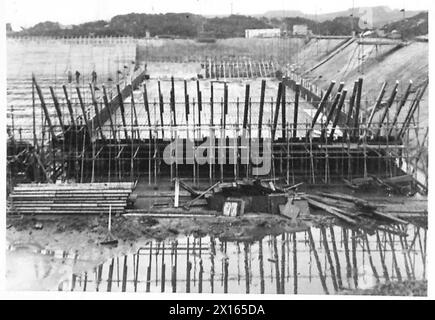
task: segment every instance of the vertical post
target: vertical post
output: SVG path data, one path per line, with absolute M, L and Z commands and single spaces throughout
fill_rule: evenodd
M 171 80 L 171 90 L 170 94 L 171 104 L 171 109 L 173 116 L 173 125 L 176 126 L 176 116 L 175 99 L 175 89 L 174 82 L 174 78 L 172 75 Z
M 201 121 L 202 103 L 202 92 L 201 94 L 199 80 L 197 80 L 197 94 L 198 112 L 198 121 L 199 133 L 199 137 L 201 137 Z
M 164 111 L 164 104 L 163 97 L 161 91 L 160 81 L 158 81 L 158 88 L 159 100 L 160 114 L 162 137 L 163 140 L 164 136 L 164 123 L 163 119 Z
M 282 89 L 282 128 L 282 137 L 284 140 L 287 138 L 286 131 L 286 127 L 285 129 L 286 123 L 286 86 L 283 82 Z
M 226 82 L 224 85 L 224 98 L 223 115 L 223 121 L 224 137 L 226 136 L 225 132 L 226 122 L 226 117 L 228 113 L 228 87 Z
M 213 83 L 211 83 L 210 94 L 210 125 L 213 126 L 214 122 L 214 92 Z
M 247 128 L 249 104 L 250 86 L 249 84 L 246 84 L 245 91 L 245 95 L 244 112 L 243 125 L 243 129 L 246 130 Z

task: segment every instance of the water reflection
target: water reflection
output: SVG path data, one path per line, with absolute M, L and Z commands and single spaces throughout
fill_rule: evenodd
M 378 231 L 371 235 L 361 232 L 335 226 L 331 227 L 312 228 L 308 231 L 267 237 L 255 242 L 238 242 L 220 241 L 212 237 L 195 238 L 191 237 L 180 238 L 175 241 L 149 242 L 133 254 L 114 258 L 86 273 L 72 276 L 70 289 L 74 291 L 102 291 L 227 293 L 322 294 L 329 294 L 348 289 L 373 287 L 377 283 L 391 280 L 426 279 L 426 230 L 411 226 L 399 229 Z

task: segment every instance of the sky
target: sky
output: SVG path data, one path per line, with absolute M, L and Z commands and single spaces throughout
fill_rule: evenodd
M 210 15 L 243 14 L 247 15 L 260 14 L 272 10 L 298 10 L 305 13 L 316 14 L 345 10 L 354 7 L 376 6 L 383 5 L 398 9 L 415 10 L 428 10 L 431 0 L 332 0 L 328 1 L 316 0 L 305 0 L 301 1 L 289 0 L 269 0 L 265 1 L 253 0 L 128 0 L 121 1 L 117 0 L 3 0 L 6 7 L 5 18 L 6 22 L 10 22 L 16 31 L 20 26 L 29 27 L 44 21 L 54 21 L 63 24 L 77 24 L 89 21 L 100 20 L 107 20 L 116 15 L 134 12 L 142 13 L 190 12 L 195 14 Z

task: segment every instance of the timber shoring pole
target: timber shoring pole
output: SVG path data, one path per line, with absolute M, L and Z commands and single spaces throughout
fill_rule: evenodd
M 131 99 L 131 107 L 133 112 L 134 118 L 134 124 L 136 127 L 137 138 L 140 139 L 140 133 L 138 119 L 135 103 L 133 91 L 132 90 Z M 133 127 L 133 123 L 132 121 L 132 125 Z M 132 129 L 132 133 L 133 135 L 133 131 Z
M 72 107 L 71 102 L 69 98 L 67 89 L 66 85 L 63 85 L 63 90 L 65 97 L 68 110 L 70 115 L 71 121 L 71 125 L 74 127 L 76 127 L 73 110 Z
M 258 138 L 260 139 L 262 136 L 262 128 L 263 116 L 264 104 L 265 94 L 266 80 L 262 80 L 261 89 L 260 101 L 259 110 L 258 130 Z
M 286 87 L 284 84 L 282 87 L 282 122 L 282 138 L 285 139 L 287 138 L 286 129 Z
M 320 115 L 324 110 L 323 110 L 325 107 L 328 101 L 329 97 L 336 82 L 335 81 L 331 81 L 330 85 L 327 90 L 325 94 L 322 98 L 320 103 L 314 116 L 312 120 L 311 129 L 311 131 L 314 127 Z M 308 130 L 307 135 L 307 137 L 310 133 L 310 130 Z
M 399 83 L 397 80 L 393 89 L 389 100 L 388 101 L 383 113 L 379 122 L 378 128 L 375 136 L 376 136 L 377 139 L 380 135 L 382 130 L 382 126 L 385 119 L 389 110 L 393 103 L 398 91 L 398 87 Z
M 53 142 L 57 140 L 56 134 L 55 136 L 54 128 L 52 124 L 48 110 L 41 90 L 39 86 L 36 81 L 36 79 L 33 75 L 32 80 L 35 87 L 39 98 L 41 103 L 41 106 L 44 112 L 45 116 L 52 138 Z
M 52 86 L 49 87 L 53 101 L 56 112 L 58 117 L 59 123 L 60 126 L 63 133 L 63 136 L 65 136 L 65 127 L 63 123 L 62 114 L 57 97 Z
M 244 110 L 243 125 L 243 129 L 246 130 L 247 128 L 248 119 L 249 105 L 250 88 L 250 84 L 246 84 L 245 91 L 245 95 Z M 279 85 L 282 86 L 282 84 Z
M 327 128 L 333 116 L 335 110 L 340 100 L 342 94 L 340 93 L 342 92 L 337 92 L 333 103 L 330 109 L 323 127 L 321 131 L 321 138 L 324 139 Z
M 363 84 L 363 79 L 361 78 L 359 78 L 358 83 L 358 88 L 356 100 L 356 106 L 354 120 L 354 130 L 353 135 L 354 137 L 358 137 L 359 135 L 359 117 L 361 105 L 362 88 Z
M 150 113 L 148 97 L 146 84 L 144 82 L 143 89 L 143 97 L 145 110 L 147 115 L 148 125 L 151 131 L 151 122 Z M 151 134 L 149 138 L 151 139 Z
M 226 124 L 226 120 L 228 113 L 228 87 L 226 82 L 224 85 L 224 106 L 223 123 L 224 129 L 225 131 Z
M 160 81 L 158 81 L 158 87 L 159 99 L 160 115 L 161 125 L 162 137 L 163 140 L 164 136 L 164 120 L 163 122 L 164 116 L 163 118 L 164 112 L 164 107 L 163 96 L 161 92 L 161 88 Z
M 353 89 L 352 95 L 349 102 L 349 108 L 347 114 L 347 120 L 345 128 L 345 132 L 344 137 L 347 138 L 351 135 L 351 129 L 350 129 L 352 121 L 352 115 L 355 103 L 356 96 L 358 88 L 358 81 L 355 81 Z
M 90 125 L 89 125 L 85 107 L 80 90 L 79 86 L 77 86 L 76 89 L 77 94 L 79 101 L 80 106 L 82 113 L 83 120 L 87 128 L 88 134 L 90 138 L 92 134 L 92 131 Z
M 377 99 L 375 104 L 372 109 L 371 113 L 367 122 L 367 128 L 370 128 L 372 122 L 375 114 L 379 109 L 380 105 L 381 107 L 382 100 L 384 96 L 386 90 L 387 82 L 384 82 L 380 91 Z
M 300 84 L 295 84 L 295 97 L 294 106 L 293 125 L 293 138 L 297 138 L 298 116 L 299 109 L 298 111 L 299 104 L 300 88 Z
M 273 142 L 275 138 L 277 126 L 279 114 L 279 109 L 281 100 L 282 88 L 283 85 L 282 82 L 280 82 L 278 88 L 278 90 L 276 104 L 274 116 L 274 120 L 273 124 L 271 137 Z
M 187 82 L 188 81 L 184 80 L 184 89 L 185 107 L 185 111 L 186 127 L 188 124 L 189 106 L 189 98 L 187 88 Z
M 110 109 L 109 103 L 105 86 L 104 85 L 102 86 L 103 90 L 103 100 L 109 116 L 109 123 L 112 135 L 112 139 L 115 140 L 116 136 L 114 128 L 114 125 Z
M 339 118 L 342 108 L 344 104 L 347 93 L 347 91 L 346 89 L 342 91 L 341 94 L 340 100 L 338 104 L 336 113 L 335 114 L 335 120 L 334 118 L 332 129 L 329 138 L 332 142 L 334 136 L 335 130 L 338 124 Z
M 214 122 L 214 90 L 213 83 L 211 83 L 210 92 L 210 125 L 213 126 Z
M 119 84 L 117 84 L 117 88 L 118 98 L 121 114 L 122 123 L 124 128 L 125 139 L 128 139 L 128 133 L 125 116 L 125 111 L 123 97 L 120 88 Z
M 419 104 L 428 85 L 428 81 L 426 81 L 425 85 L 416 92 L 414 100 L 412 105 L 411 106 L 407 116 L 399 133 L 397 136 L 398 137 L 402 138 L 403 136 L 406 132 L 406 130 L 409 126 L 411 120 Z
M 171 80 L 171 86 L 170 99 L 171 109 L 173 116 L 173 125 L 176 126 L 176 116 L 175 99 L 175 91 L 174 78 L 172 75 Z
M 401 101 L 396 111 L 396 113 L 392 123 L 389 131 L 388 136 L 392 136 L 392 132 L 398 120 L 400 113 L 402 109 L 406 103 L 411 92 L 412 85 L 413 83 L 411 79 L 409 83 L 409 84 Z
M 104 134 L 103 133 L 102 126 L 100 118 L 100 116 L 98 108 L 98 103 L 96 100 L 93 86 L 91 83 L 89 84 L 91 95 L 91 97 L 95 112 L 95 117 L 97 124 L 98 128 L 97 128 L 100 132 L 100 133 L 102 140 L 105 140 Z M 94 122 L 93 120 L 92 123 Z

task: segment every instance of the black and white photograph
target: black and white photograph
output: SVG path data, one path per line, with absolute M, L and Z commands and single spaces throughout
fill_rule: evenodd
M 348 297 L 428 298 L 429 264 L 429 129 L 429 0 L 400 1 L 386 0 L 299 1 L 195 0 L 105 1 L 5 0 L 2 5 L 4 25 L 1 100 L 4 151 L 2 249 L 5 255 L 4 293 L 42 295 L 55 292 L 59 299 L 78 293 L 104 299 L 136 294 L 141 299 L 174 297 L 243 298 Z M 250 310 L 260 315 L 263 307 L 255 304 Z

